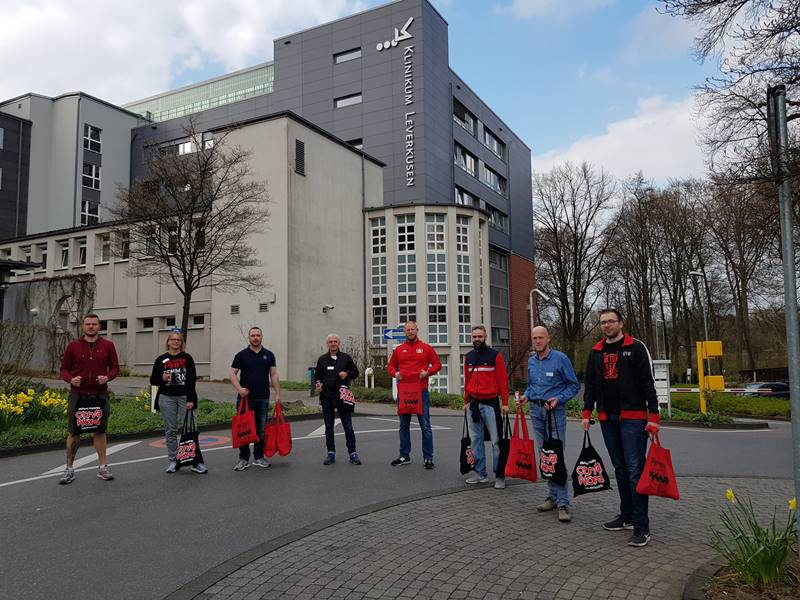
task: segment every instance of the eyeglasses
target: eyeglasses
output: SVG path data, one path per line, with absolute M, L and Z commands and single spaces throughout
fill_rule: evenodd
M 602 326 L 613 324 L 619 322 L 619 320 L 615 319 L 611 320 L 602 320 L 598 323 Z

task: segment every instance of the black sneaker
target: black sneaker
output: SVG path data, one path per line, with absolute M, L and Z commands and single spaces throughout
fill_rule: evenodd
M 424 468 L 429 470 L 434 468 L 434 463 L 432 459 L 425 459 L 424 462 Z
M 354 465 L 361 465 L 362 463 L 357 453 L 358 452 L 352 452 L 349 457 L 349 462 Z
M 603 529 L 609 531 L 613 531 L 630 530 L 635 529 L 631 523 L 624 521 L 621 515 L 617 515 L 614 519 L 608 522 L 603 524 Z
M 333 452 L 328 451 L 327 454 L 326 458 L 323 462 L 323 465 L 330 465 L 334 463 L 335 461 L 335 453 Z
M 404 465 L 409 464 L 411 463 L 411 459 L 400 456 L 391 462 L 391 466 L 400 466 Z
M 634 533 L 630 538 L 628 542 L 628 546 L 641 547 L 647 545 L 651 538 L 649 530 L 641 529 L 634 529 Z

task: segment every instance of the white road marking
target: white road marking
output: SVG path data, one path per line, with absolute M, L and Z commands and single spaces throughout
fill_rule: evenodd
M 0 488 L 44 479 L 59 476 L 63 468 L 59 471 L 55 472 L 49 472 L 41 475 L 2 483 L 0 483 Z M 157 460 L 164 460 L 164 455 L 155 456 L 112 463 L 108 463 L 110 467 L 147 462 Z M 354 433 L 361 434 L 387 432 L 396 433 L 398 429 L 376 429 L 372 430 L 361 430 Z M 220 450 L 233 450 L 228 444 L 225 445 L 201 450 L 205 453 Z M 94 470 L 95 466 L 76 468 L 75 471 L 80 472 Z M 300 437 L 293 437 L 293 441 L 301 441 L 305 439 L 315 439 L 305 436 Z M 436 426 L 431 427 L 438 429 L 451 429 L 450 427 Z M 419 427 L 412 427 L 410 431 L 419 431 Z M 343 436 L 345 432 L 335 433 L 336 436 Z M 140 440 L 134 443 L 138 443 L 142 440 Z
M 106 453 L 108 456 L 125 449 L 139 444 L 141 440 L 137 441 L 117 444 L 107 448 Z M 99 456 L 95 453 L 91 454 L 74 461 L 73 466 L 75 468 L 81 467 L 97 460 Z M 65 464 L 45 472 L 41 475 L 61 474 L 67 466 Z
M 395 419 L 378 417 L 366 417 L 369 419 L 375 420 L 386 421 L 391 422 L 399 426 L 399 420 Z M 431 424 L 431 429 L 450 429 L 450 427 L 435 425 Z M 417 425 L 415 430 L 420 430 Z
M 324 436 L 325 430 L 325 425 L 322 425 L 311 432 L 304 437 L 310 438 L 315 437 L 320 437 Z M 334 422 L 334 428 L 341 423 L 341 420 L 337 418 Z

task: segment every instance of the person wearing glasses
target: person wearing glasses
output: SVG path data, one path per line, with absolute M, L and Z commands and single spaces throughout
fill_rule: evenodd
M 168 463 L 165 472 L 169 474 L 175 473 L 179 467 L 176 458 L 178 447 L 178 431 L 182 429 L 185 420 L 193 411 L 196 418 L 197 397 L 196 388 L 196 368 L 192 356 L 185 352 L 184 336 L 178 330 L 173 330 L 168 335 L 165 343 L 166 352 L 155 359 L 152 369 L 150 383 L 159 387 L 154 406 L 161 414 L 164 424 Z M 190 468 L 194 473 L 206 474 L 208 470 L 201 460 Z
M 659 431 L 659 412 L 651 359 L 648 349 L 641 341 L 623 332 L 624 321 L 618 309 L 609 308 L 601 311 L 599 323 L 604 338 L 591 349 L 585 372 L 584 405 L 582 423 L 584 431 L 589 430 L 591 413 L 596 407 L 604 441 L 613 464 L 620 501 L 620 514 L 602 526 L 609 531 L 634 530 L 627 545 L 639 547 L 645 546 L 650 540 L 648 509 L 648 496 L 637 494 L 636 489 L 645 463 L 648 433 Z

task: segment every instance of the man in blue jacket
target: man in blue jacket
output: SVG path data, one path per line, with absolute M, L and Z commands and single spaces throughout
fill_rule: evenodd
M 540 451 L 546 436 L 546 424 L 550 413 L 551 423 L 553 419 L 559 436 L 563 443 L 565 439 L 566 419 L 566 405 L 569 400 L 576 396 L 580 388 L 572 363 L 565 354 L 550 347 L 551 336 L 545 326 L 537 326 L 532 329 L 532 339 L 534 351 L 528 361 L 528 385 L 524 395 L 519 399 L 523 403 L 530 401 L 531 407 L 530 413 L 537 447 Z M 558 520 L 563 523 L 571 522 L 569 494 L 566 484 L 561 485 L 548 480 L 548 497 L 536 509 L 541 512 L 547 512 L 558 509 Z

